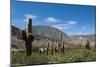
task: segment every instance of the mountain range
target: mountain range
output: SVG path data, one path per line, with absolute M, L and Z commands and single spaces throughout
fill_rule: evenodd
M 61 38 L 61 34 L 62 36 L 63 41 L 67 43 L 75 44 L 79 44 L 82 43 L 82 44 L 88 39 L 90 41 L 91 45 L 95 45 L 96 35 L 95 34 L 81 35 L 69 35 L 58 29 L 54 27 L 48 26 L 43 26 L 39 25 L 37 26 L 33 26 L 32 31 L 33 33 L 38 35 L 50 38 L 59 39 Z M 11 36 L 16 36 L 14 37 L 19 36 L 16 34 L 19 34 L 20 30 L 20 29 L 12 25 L 12 32 L 10 33 L 14 34 Z

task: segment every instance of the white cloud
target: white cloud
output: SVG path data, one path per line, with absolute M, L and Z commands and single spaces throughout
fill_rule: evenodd
M 59 29 L 69 29 L 74 27 L 77 23 L 76 21 L 68 21 L 64 24 L 57 24 L 52 26 L 55 27 Z
M 72 28 L 72 26 L 67 24 L 56 24 L 58 25 L 53 25 L 53 27 L 55 27 L 59 29 L 68 29 Z
M 48 22 L 57 22 L 61 21 L 53 17 L 48 17 L 48 19 L 47 17 L 45 21 Z
M 78 22 L 74 21 L 67 21 L 68 24 L 76 24 Z
M 25 14 L 25 19 L 22 21 L 27 22 L 29 18 L 33 19 L 33 20 L 37 18 L 37 16 L 35 15 L 29 14 Z
M 26 17 L 23 19 L 13 19 L 12 21 L 12 25 L 16 25 L 13 23 L 18 23 L 16 24 L 23 23 L 23 24 L 27 23 L 28 19 L 30 18 L 34 19 L 33 20 L 37 18 L 37 16 L 36 15 L 28 14 L 23 15 Z
M 36 15 L 28 14 L 27 15 L 26 13 L 25 18 L 29 18 L 36 19 L 38 17 Z

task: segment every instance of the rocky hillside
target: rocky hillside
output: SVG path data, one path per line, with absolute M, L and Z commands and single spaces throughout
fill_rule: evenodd
M 63 40 L 67 40 L 65 39 L 69 38 L 69 36 L 60 30 L 56 28 L 49 26 L 43 26 L 37 25 L 39 26 L 33 26 L 33 33 L 43 36 L 56 39 L 60 39 L 62 33 L 62 36 Z
M 69 39 L 67 39 L 68 42 L 76 44 L 80 44 L 80 43 L 84 44 L 87 39 L 88 39 L 91 44 L 91 45 L 95 45 L 96 39 L 96 35 L 94 34 L 90 34 L 88 35 L 71 35 Z

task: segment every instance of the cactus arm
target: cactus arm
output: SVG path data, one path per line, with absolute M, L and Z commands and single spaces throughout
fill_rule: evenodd
M 26 41 L 27 38 L 25 30 L 22 30 L 21 32 L 21 36 L 22 40 Z

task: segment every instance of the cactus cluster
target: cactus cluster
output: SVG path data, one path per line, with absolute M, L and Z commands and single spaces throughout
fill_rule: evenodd
M 32 52 L 32 41 L 34 40 L 34 36 L 32 34 L 32 20 L 33 19 L 29 18 L 27 30 L 22 30 L 21 32 L 21 36 L 22 38 L 25 42 L 26 54 L 27 56 L 31 56 Z
M 64 43 L 62 37 L 62 32 L 58 43 L 55 47 L 53 44 L 53 43 L 52 41 L 51 48 L 51 55 L 55 54 L 54 53 L 54 50 L 56 55 L 56 53 L 60 54 L 64 54 Z
M 61 33 L 60 39 L 60 43 L 58 43 L 58 46 L 59 50 L 58 50 L 60 54 L 64 54 L 64 44 L 62 36 L 64 34 Z
M 55 53 L 60 54 L 64 54 L 64 49 L 65 51 L 64 47 L 65 49 L 64 42 L 62 40 L 62 33 L 59 41 L 60 42 L 56 42 L 59 44 L 55 45 L 53 40 L 51 43 L 51 47 L 50 45 L 49 47 L 50 44 L 49 42 L 48 42 L 46 47 L 39 48 L 39 54 L 42 55 L 40 54 L 47 55 L 49 54 L 49 49 L 50 47 L 50 54 L 53 55 L 55 54 L 53 53 L 57 54 Z

